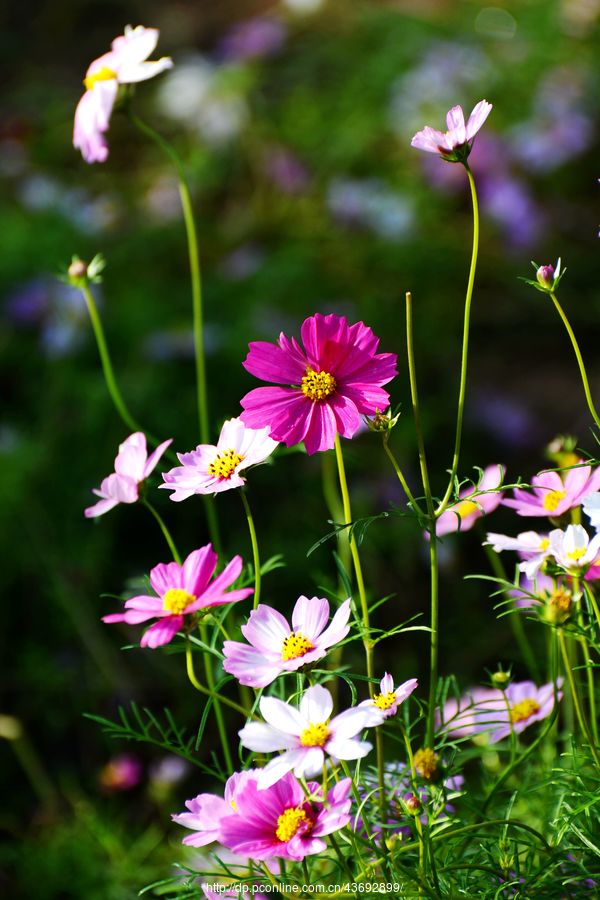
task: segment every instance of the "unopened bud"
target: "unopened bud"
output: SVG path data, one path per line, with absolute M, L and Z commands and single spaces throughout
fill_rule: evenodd
M 375 415 L 372 418 L 366 417 L 366 422 L 370 430 L 376 432 L 389 432 L 394 428 L 399 418 L 400 413 L 398 413 L 394 416 L 392 416 L 390 408 L 384 413 L 377 410 Z
M 78 258 L 74 258 L 68 269 L 68 274 L 70 278 L 77 280 L 83 279 L 87 276 L 88 268 L 87 264 Z
M 559 587 L 547 596 L 547 601 L 542 614 L 544 620 L 550 624 L 558 625 L 563 623 L 570 617 L 573 600 L 573 595 L 571 591 L 563 587 Z
M 511 681 L 511 673 L 500 669 L 491 674 L 490 679 L 494 688 L 504 691 Z
M 554 286 L 555 272 L 553 265 L 544 265 L 537 268 L 536 277 L 539 284 L 546 288 L 550 289 Z
M 419 814 L 422 810 L 422 805 L 420 799 L 414 793 L 409 793 L 403 796 L 403 803 L 405 807 L 407 812 L 411 815 L 415 816 Z
M 397 832 L 390 835 L 385 840 L 385 844 L 387 849 L 392 853 L 398 843 L 402 838 L 402 834 Z

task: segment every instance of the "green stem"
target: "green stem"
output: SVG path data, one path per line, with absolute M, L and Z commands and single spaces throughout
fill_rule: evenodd
M 421 508 L 411 492 L 407 482 L 398 462 L 389 446 L 389 433 L 385 433 L 383 437 L 383 447 L 394 469 L 402 487 L 407 497 L 409 504 L 418 515 L 423 516 L 424 512 Z
M 230 751 L 228 738 L 225 726 L 222 709 L 215 690 L 215 683 L 214 676 L 210 654 L 204 653 L 203 658 L 206 682 L 209 690 L 213 697 L 213 705 L 217 727 L 228 772 L 232 774 L 234 770 Z M 199 626 L 201 639 L 203 643 L 208 644 L 207 625 L 202 621 Z
M 260 561 L 256 530 L 250 506 L 244 489 L 242 487 L 240 494 L 244 508 L 248 525 L 252 549 L 254 570 L 255 585 L 253 603 L 253 609 L 256 609 L 260 602 L 261 584 L 261 572 Z
M 247 709 L 223 695 L 211 691 L 199 682 L 195 673 L 192 648 L 189 641 L 186 646 L 186 667 L 188 678 L 193 687 L 201 693 L 212 698 L 218 697 L 220 702 L 243 715 L 246 718 L 250 717 Z
M 446 492 L 436 511 L 436 516 L 439 517 L 446 508 L 454 490 L 455 479 L 457 475 L 460 455 L 466 389 L 471 307 L 479 244 L 479 214 L 476 188 L 473 175 L 469 166 L 465 161 L 465 169 L 470 186 L 473 214 L 473 236 L 471 261 L 465 300 L 460 381 L 454 450 L 450 478 Z
M 568 319 L 554 292 L 550 292 L 550 296 L 569 336 L 578 364 L 584 391 L 589 411 L 598 428 L 600 428 L 600 417 L 593 402 L 587 374 L 580 349 L 575 335 Z
M 411 292 L 406 292 L 406 328 L 407 350 L 411 397 L 417 442 L 420 467 L 426 502 L 429 532 L 430 566 L 430 592 L 431 614 L 430 649 L 430 676 L 426 738 L 426 746 L 433 749 L 435 705 L 438 673 L 439 590 L 436 519 L 429 477 L 420 412 L 415 362 L 413 332 L 412 299 Z
M 593 757 L 598 767 L 600 767 L 600 756 L 593 737 L 590 731 L 582 706 L 569 658 L 563 629 L 561 627 L 558 631 L 559 643 L 566 675 L 569 682 L 570 689 L 573 700 L 578 721 L 583 734 L 587 740 Z
M 106 385 L 114 405 L 120 417 L 132 432 L 145 431 L 134 418 L 129 411 L 122 396 L 116 380 L 102 324 L 92 292 L 88 284 L 83 283 L 80 288 L 86 303 L 99 353 Z M 158 443 L 154 437 L 148 436 L 154 443 Z
M 595 617 L 599 628 L 600 628 L 600 610 L 597 603 L 593 592 L 588 586 L 585 580 L 583 584 L 585 594 L 594 612 Z
M 183 166 L 174 148 L 156 131 L 136 115 L 130 113 L 132 121 L 139 130 L 156 143 L 171 161 L 177 174 L 181 204 L 186 231 L 192 291 L 193 321 L 193 328 L 195 355 L 198 418 L 202 443 L 209 443 L 209 422 L 207 396 L 203 325 L 203 307 L 200 262 L 197 233 L 190 193 Z
M 164 521 L 158 512 L 145 497 L 142 502 L 150 511 L 157 522 L 166 540 L 174 560 L 180 565 L 182 561 L 179 553 L 171 535 Z

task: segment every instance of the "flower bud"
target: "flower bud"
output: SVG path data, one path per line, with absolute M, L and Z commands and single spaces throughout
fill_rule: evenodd
M 490 676 L 491 684 L 497 689 L 504 691 L 511 681 L 511 673 L 503 670 L 500 668 Z
M 365 417 L 369 429 L 374 432 L 389 432 L 394 428 L 399 418 L 400 413 L 398 413 L 394 416 L 392 416 L 390 408 L 384 413 L 377 410 L 375 415 L 371 418 Z
M 547 623 L 555 625 L 563 624 L 570 617 L 573 600 L 573 593 L 568 589 L 561 586 L 547 596 L 547 600 L 542 613 L 542 617 Z
M 553 265 L 542 265 L 537 269 L 536 278 L 540 285 L 550 290 L 553 288 L 555 276 L 555 271 Z
M 77 257 L 74 257 L 68 269 L 68 277 L 74 280 L 80 280 L 86 278 L 88 269 L 87 264 Z
M 407 812 L 411 815 L 415 816 L 419 815 L 422 810 L 422 805 L 419 797 L 412 793 L 407 793 L 403 798 L 403 804 Z

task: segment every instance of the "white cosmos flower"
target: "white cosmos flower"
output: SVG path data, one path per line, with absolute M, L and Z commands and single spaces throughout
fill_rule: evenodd
M 545 534 L 540 534 L 534 531 L 528 531 L 519 534 L 516 538 L 494 533 L 488 533 L 484 545 L 490 545 L 497 552 L 508 550 L 517 552 L 523 560 L 519 565 L 519 570 L 525 573 L 528 579 L 533 580 L 538 573 L 543 563 L 551 553 L 549 536 Z
M 565 569 L 568 574 L 579 576 L 598 560 L 600 553 L 600 532 L 591 539 L 583 526 L 579 525 L 569 525 L 565 530 L 555 529 L 549 535 L 551 552 L 559 566 Z

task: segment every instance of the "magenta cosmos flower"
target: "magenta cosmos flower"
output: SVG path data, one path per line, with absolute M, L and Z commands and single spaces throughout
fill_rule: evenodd
M 122 622 L 137 624 L 155 618 L 156 622 L 147 629 L 141 640 L 141 646 L 153 648 L 169 643 L 177 632 L 183 627 L 185 617 L 204 609 L 244 599 L 253 593 L 253 589 L 249 588 L 226 591 L 240 575 L 242 568 L 242 559 L 237 555 L 215 579 L 211 581 L 218 559 L 210 544 L 192 552 L 181 565 L 175 562 L 157 565 L 150 571 L 150 583 L 157 595 L 140 595 L 125 601 L 125 612 L 106 616 L 101 620 L 107 623 Z
M 327 755 L 336 759 L 351 760 L 362 758 L 373 748 L 370 743 L 359 740 L 357 736 L 367 727 L 380 724 L 383 719 L 379 710 L 357 707 L 346 710 L 332 718 L 333 698 L 329 691 L 319 684 L 308 689 L 302 697 L 299 709 L 274 697 L 262 697 L 260 703 L 260 710 L 266 723 L 251 722 L 238 732 L 243 746 L 258 753 L 285 751 L 272 760 L 259 773 L 258 786 L 261 790 L 271 786 L 292 770 L 297 777 L 311 777 L 322 770 Z
M 121 503 L 131 504 L 137 501 L 139 495 L 138 486 L 152 473 L 168 446 L 172 443 L 172 439 L 162 442 L 148 457 L 145 436 L 142 432 L 136 432 L 128 437 L 119 447 L 119 451 L 114 463 L 115 472 L 103 480 L 99 489 L 93 489 L 93 493 L 100 498 L 99 502 L 92 506 L 85 509 L 84 513 L 86 517 L 97 517 L 107 512 L 115 506 Z
M 463 111 L 460 106 L 454 106 L 447 114 L 447 125 L 448 131 L 444 133 L 427 126 L 421 131 L 414 135 L 411 141 L 411 146 L 422 150 L 440 155 L 443 159 L 453 162 L 466 161 L 471 150 L 473 139 L 486 120 L 492 108 L 489 102 L 482 100 L 473 109 L 466 124 Z
M 547 717 L 551 714 L 554 708 L 554 686 L 551 682 L 538 688 L 532 681 L 525 681 L 509 685 L 504 693 L 508 707 L 503 713 L 498 713 L 499 718 L 504 717 L 504 723 L 491 734 L 489 739 L 490 743 L 494 743 L 508 736 L 511 732 L 520 733 L 530 725 Z M 563 698 L 560 688 L 562 684 L 562 677 L 557 680 L 557 697 L 559 701 Z
M 75 115 L 73 138 L 74 147 L 80 150 L 85 161 L 89 163 L 104 162 L 108 156 L 108 149 L 104 135 L 108 128 L 119 85 L 137 83 L 151 78 L 172 66 L 172 59 L 164 57 L 155 61 L 146 61 L 157 45 L 159 33 L 157 29 L 140 26 L 133 28 L 127 25 L 124 35 L 117 37 L 112 43 L 110 51 L 92 62 L 87 71 L 84 83 L 86 90 L 79 102 Z
M 270 607 L 262 604 L 252 611 L 248 622 L 240 629 L 250 645 L 226 640 L 223 647 L 225 658 L 223 667 L 226 672 L 235 676 L 241 684 L 260 689 L 271 683 L 280 673 L 295 671 L 324 657 L 329 649 L 345 637 L 349 632 L 350 600 L 344 601 L 334 615 L 330 624 L 326 627 L 329 616 L 329 602 L 325 599 L 301 596 L 296 603 L 292 615 L 292 628 L 280 612 Z
M 270 426 L 272 438 L 291 446 L 303 440 L 308 454 L 333 448 L 336 435 L 352 438 L 361 424 L 360 415 L 370 415 L 389 407 L 389 395 L 382 387 L 397 374 L 396 355 L 391 353 L 376 353 L 379 341 L 370 329 L 361 322 L 350 326 L 344 317 L 316 314 L 304 321 L 301 330 L 302 346 L 294 339 L 281 334 L 277 345 L 267 342 L 252 342 L 244 366 L 248 372 L 262 380 L 285 386 L 255 388 L 240 401 L 244 410 L 241 419 L 252 428 Z
M 235 773 L 226 781 L 223 798 L 214 794 L 204 793 L 186 801 L 187 812 L 172 815 L 173 821 L 195 832 L 183 838 L 183 844 L 199 847 L 216 841 L 223 843 L 221 828 L 221 824 L 224 818 L 237 808 L 237 799 L 240 792 L 252 781 L 256 781 L 258 776 L 258 770 L 250 770 L 239 773 Z
M 217 445 L 200 445 L 190 453 L 177 454 L 182 465 L 162 474 L 165 483 L 159 487 L 174 491 L 170 498 L 174 501 L 181 501 L 195 494 L 211 494 L 245 486 L 245 479 L 239 474 L 242 470 L 265 461 L 273 452 L 278 444 L 269 437 L 269 428 L 253 429 L 246 427 L 239 417 L 224 422 Z
M 327 848 L 323 837 L 339 830 L 349 823 L 351 803 L 349 796 L 352 779 L 346 778 L 337 783 L 328 793 L 325 802 L 319 783 L 308 782 L 310 797 L 306 796 L 302 787 L 295 777 L 289 773 L 268 789 L 259 790 L 255 781 L 250 781 L 236 797 L 236 811 L 221 821 L 222 843 L 239 855 L 257 860 L 265 860 L 276 856 L 298 861 L 307 856 L 324 852 Z
M 600 485 L 600 467 L 593 471 L 589 465 L 582 465 L 568 470 L 563 479 L 557 471 L 546 471 L 533 476 L 531 481 L 533 492 L 518 488 L 513 491 L 513 499 L 503 499 L 503 505 L 513 508 L 521 516 L 546 516 L 557 518 L 570 509 L 580 505 L 585 497 L 599 489 Z
M 358 708 L 365 708 L 369 709 L 373 712 L 377 711 L 381 716 L 382 721 L 393 716 L 397 713 L 399 707 L 417 687 L 418 683 L 417 679 L 411 679 L 396 687 L 394 685 L 394 680 L 392 676 L 386 672 L 380 682 L 380 693 L 375 694 L 373 697 L 361 702 Z
M 502 500 L 502 493 L 497 490 L 502 483 L 505 470 L 502 465 L 489 465 L 484 471 L 476 490 L 466 489 L 459 493 L 459 501 L 446 509 L 437 521 L 436 534 L 440 536 L 456 531 L 465 531 L 471 529 L 478 519 L 496 509 Z

